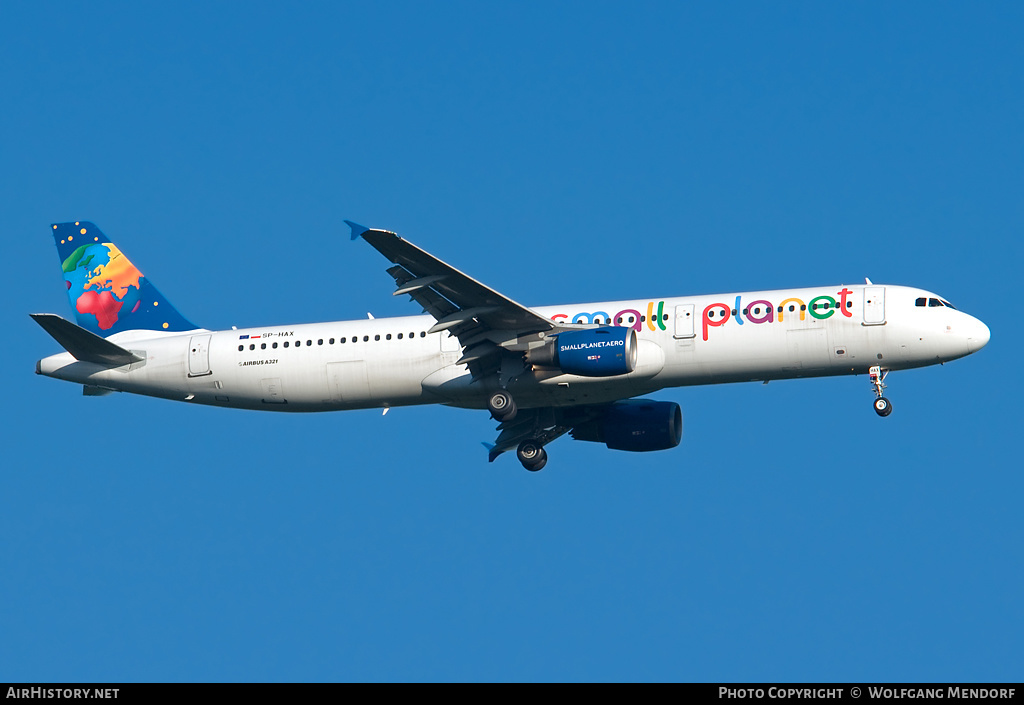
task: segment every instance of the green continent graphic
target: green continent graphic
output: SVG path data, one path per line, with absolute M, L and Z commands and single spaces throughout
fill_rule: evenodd
M 63 272 L 67 273 L 76 269 L 80 266 L 84 268 L 88 266 L 93 256 L 92 254 L 83 262 L 79 262 L 92 245 L 84 245 L 77 248 L 63 263 Z

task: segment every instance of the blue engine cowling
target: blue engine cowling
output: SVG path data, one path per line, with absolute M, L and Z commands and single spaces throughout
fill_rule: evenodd
M 602 442 L 610 449 L 638 452 L 672 449 L 680 443 L 682 432 L 682 414 L 678 403 L 636 399 L 616 402 L 609 406 L 602 416 L 574 427 L 570 433 L 575 440 Z
M 634 328 L 609 326 L 595 329 L 559 333 L 555 342 L 554 364 L 565 373 L 591 377 L 603 377 L 627 374 L 635 370 L 637 357 L 637 340 Z

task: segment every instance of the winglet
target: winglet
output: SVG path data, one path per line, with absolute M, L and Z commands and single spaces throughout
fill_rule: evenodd
M 351 240 L 356 240 L 362 235 L 370 229 L 347 219 L 343 221 L 351 228 Z
M 496 449 L 496 445 L 492 443 L 484 442 L 480 442 L 488 451 L 488 462 L 492 462 L 503 452 Z

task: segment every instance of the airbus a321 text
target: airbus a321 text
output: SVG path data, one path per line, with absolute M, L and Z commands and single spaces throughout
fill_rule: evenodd
M 620 451 L 657 451 L 679 445 L 683 419 L 677 403 L 639 398 L 667 387 L 836 375 L 869 374 L 877 415 L 887 417 L 893 408 L 883 393 L 887 372 L 948 362 L 976 351 L 989 342 L 989 327 L 934 293 L 906 286 L 866 284 L 634 300 L 530 308 L 520 305 L 391 232 L 349 223 L 353 240 L 361 237 L 394 265 L 387 269 L 397 287 L 393 294 L 408 296 L 423 308 L 423 315 L 216 331 L 200 328 L 182 316 L 96 226 L 85 221 L 54 224 L 52 229 L 77 325 L 54 314 L 31 315 L 66 351 L 37 361 L 36 373 L 81 384 L 87 396 L 119 391 L 222 407 L 271 411 L 313 412 L 433 404 L 488 410 L 498 424 L 498 437 L 488 446 L 490 461 L 513 449 L 526 470 L 537 471 L 548 461 L 545 446 L 567 432 L 576 440 L 600 442 Z

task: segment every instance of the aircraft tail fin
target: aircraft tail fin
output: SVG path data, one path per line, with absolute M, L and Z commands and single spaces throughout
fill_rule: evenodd
M 29 314 L 36 322 L 77 360 L 109 366 L 120 366 L 142 361 L 141 357 L 105 339 L 54 314 Z
M 81 221 L 52 224 L 52 232 L 61 262 L 70 303 L 80 327 L 97 335 L 107 336 L 126 330 L 183 331 L 194 330 L 199 328 L 184 318 L 100 230 L 90 222 Z

